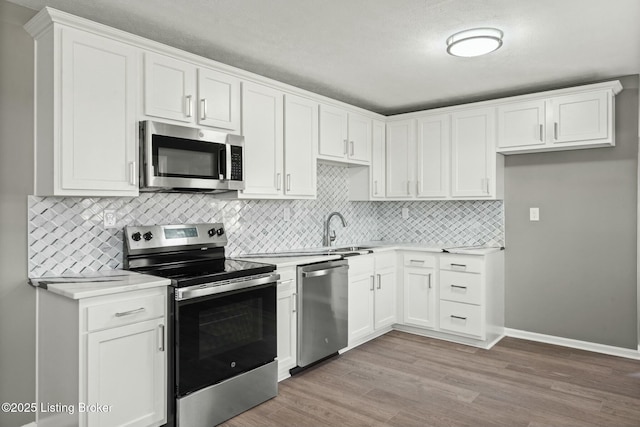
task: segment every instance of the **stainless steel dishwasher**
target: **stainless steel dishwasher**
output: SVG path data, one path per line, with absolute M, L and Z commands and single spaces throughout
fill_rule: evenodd
M 348 263 L 344 259 L 301 266 L 297 270 L 297 288 L 299 301 L 298 312 L 298 338 L 297 342 L 298 360 L 298 367 L 291 370 L 292 374 L 316 362 L 336 354 L 339 350 L 348 346 Z

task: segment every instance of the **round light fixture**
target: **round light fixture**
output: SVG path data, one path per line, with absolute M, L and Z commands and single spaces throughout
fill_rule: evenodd
M 449 37 L 446 42 L 447 46 L 447 51 L 450 55 L 464 57 L 473 57 L 487 54 L 500 48 L 502 44 L 503 31 L 493 28 L 475 28 L 456 33 Z

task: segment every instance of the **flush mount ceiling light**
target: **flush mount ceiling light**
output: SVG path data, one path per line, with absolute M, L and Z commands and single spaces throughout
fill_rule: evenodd
M 454 34 L 447 39 L 447 51 L 450 55 L 462 57 L 473 57 L 487 54 L 498 49 L 502 44 L 503 31 L 493 28 L 476 28 L 459 32 Z

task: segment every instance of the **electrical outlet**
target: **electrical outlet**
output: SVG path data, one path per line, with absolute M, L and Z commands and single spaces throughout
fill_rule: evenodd
M 402 208 L 402 218 L 404 219 L 408 219 L 409 217 L 409 208 Z
M 106 209 L 103 212 L 103 219 L 104 227 L 107 228 L 116 228 L 117 224 L 117 219 L 116 210 Z
M 283 220 L 286 221 L 290 221 L 291 215 L 291 211 L 289 207 L 285 207 L 283 210 Z
M 540 217 L 539 208 L 535 207 L 531 207 L 533 208 L 530 208 L 529 217 L 530 221 L 539 221 L 540 219 Z

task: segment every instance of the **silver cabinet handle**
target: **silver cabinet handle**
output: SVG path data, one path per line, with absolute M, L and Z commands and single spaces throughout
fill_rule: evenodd
M 539 124 L 539 138 L 542 143 L 544 141 L 543 136 L 543 124 Z
M 416 180 L 416 193 L 418 196 L 421 192 L 421 183 L 419 179 L 417 182 Z
M 381 276 L 380 274 L 376 274 L 378 283 L 377 289 L 381 289 Z
M 185 104 L 186 113 L 186 117 L 192 117 L 193 114 L 192 109 L 192 97 L 193 96 L 189 95 L 185 97 L 186 106 Z
M 376 180 L 374 180 L 374 195 L 377 195 L 378 193 L 378 181 Z
M 418 260 L 412 259 L 408 262 L 412 263 L 416 263 L 423 264 L 426 262 L 423 260 Z
M 296 313 L 297 311 L 297 295 L 298 294 L 294 293 L 292 295 L 292 313 Z
M 201 105 L 202 111 L 201 118 L 202 120 L 206 120 L 207 118 L 207 102 L 206 98 L 202 98 L 204 99 L 201 99 Z
M 165 326 L 162 324 L 158 326 L 159 336 L 159 343 L 158 350 L 161 351 L 165 351 Z
M 281 190 L 281 173 L 277 173 L 276 176 L 276 188 L 278 191 Z
M 351 150 L 350 151 L 350 155 L 353 156 L 354 154 L 354 141 L 350 141 L 350 146 Z
M 450 315 L 450 317 L 455 319 L 464 320 L 466 321 L 468 319 L 465 317 L 453 315 Z
M 428 289 L 431 289 L 432 287 L 431 277 L 431 273 L 430 273 L 426 276 L 428 276 Z
M 488 178 L 485 179 L 485 184 L 486 186 L 485 190 L 487 194 L 490 194 L 490 190 L 489 186 L 490 188 L 489 182 L 490 184 L 490 179 Z
M 375 287 L 375 276 L 373 275 L 369 276 L 371 277 L 371 284 L 370 291 L 374 291 Z
M 455 269 L 466 270 L 467 266 L 468 265 L 452 263 L 450 265 L 452 269 Z
M 289 174 L 285 175 L 287 176 L 287 186 L 286 190 L 289 191 L 291 191 L 291 175 Z
M 554 136 L 555 140 L 558 140 L 558 122 L 554 122 Z
M 452 288 L 465 289 L 466 291 L 467 287 L 465 286 L 453 285 L 453 284 L 449 286 Z
M 137 184 L 137 172 L 136 163 L 137 162 L 133 161 L 129 163 L 129 182 L 132 186 L 136 186 Z
M 345 138 L 343 141 L 344 145 L 343 154 L 346 155 L 348 154 L 348 142 Z
M 410 181 L 407 181 L 407 186 L 406 191 L 408 196 L 409 195 L 411 194 L 410 189 Z
M 123 312 L 119 312 L 115 313 L 116 318 L 117 317 L 121 317 L 135 314 L 140 313 L 145 311 L 145 307 L 141 307 L 136 309 Z

